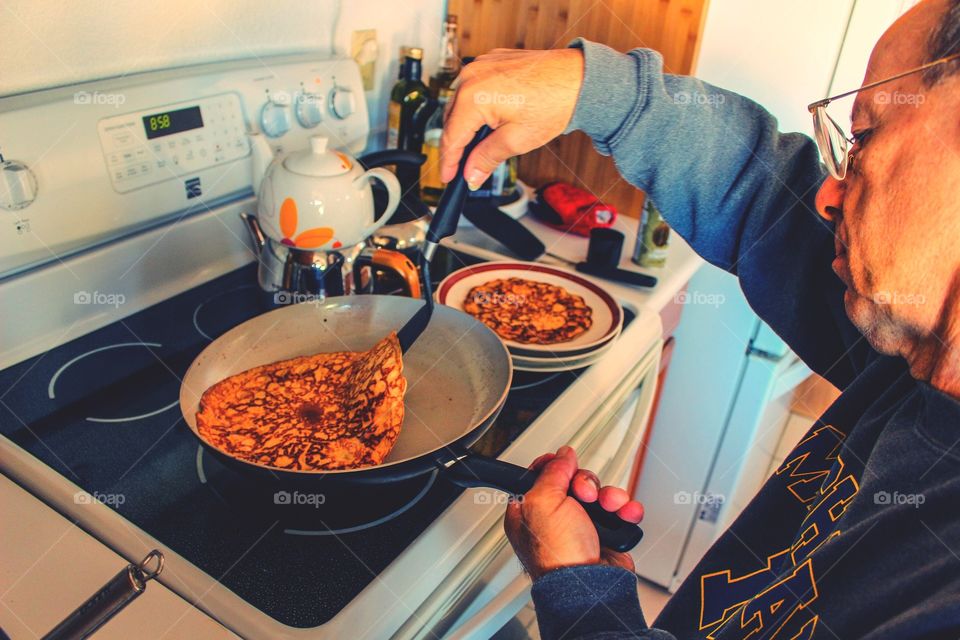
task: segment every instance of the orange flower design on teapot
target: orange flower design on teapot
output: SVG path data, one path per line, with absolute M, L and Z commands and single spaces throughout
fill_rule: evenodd
M 311 249 L 321 247 L 333 238 L 335 234 L 333 227 L 314 227 L 297 234 L 298 212 L 294 198 L 286 197 L 280 207 L 279 225 L 283 236 L 280 243 L 294 247 Z M 343 244 L 336 240 L 331 246 L 339 249 Z

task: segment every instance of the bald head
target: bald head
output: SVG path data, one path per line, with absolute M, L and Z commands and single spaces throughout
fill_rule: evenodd
M 928 57 L 929 61 L 940 59 L 960 52 L 960 0 L 946 0 L 943 4 L 940 20 L 932 32 L 929 41 L 928 48 L 929 52 Z M 924 78 L 927 83 L 932 85 L 948 75 L 952 75 L 960 69 L 960 60 L 958 60 L 931 68 L 925 72 Z
M 960 28 L 960 0 L 923 0 L 898 19 L 883 35 L 874 47 L 864 84 L 876 81 L 947 55 L 952 50 L 960 50 L 960 43 L 957 39 Z M 942 65 L 938 70 L 938 79 L 945 70 Z M 934 81 L 931 70 L 927 81 Z

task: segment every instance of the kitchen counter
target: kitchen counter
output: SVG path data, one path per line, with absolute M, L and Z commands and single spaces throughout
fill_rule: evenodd
M 624 247 L 620 263 L 620 268 L 658 277 L 658 285 L 652 288 L 636 287 L 581 274 L 596 282 L 618 299 L 629 300 L 637 305 L 660 313 L 672 303 L 677 302 L 679 292 L 704 262 L 678 234 L 672 232 L 665 266 L 661 268 L 640 268 L 631 261 L 639 220 L 620 215 L 612 227 L 625 235 Z M 543 242 L 548 252 L 574 262 L 585 261 L 588 242 L 587 238 L 559 231 L 542 223 L 530 215 L 524 215 L 518 220 Z M 492 260 L 518 260 L 508 249 L 471 225 L 465 220 L 461 220 L 457 233 L 452 239 L 444 241 L 454 248 Z M 538 262 L 569 269 L 573 267 L 546 254 Z

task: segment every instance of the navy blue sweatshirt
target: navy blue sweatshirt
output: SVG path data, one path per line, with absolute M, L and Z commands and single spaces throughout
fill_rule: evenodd
M 639 49 L 625 55 L 583 40 L 585 80 L 570 128 L 585 131 L 601 153 L 612 155 L 623 177 L 652 196 L 672 226 L 708 261 L 735 274 L 751 306 L 812 369 L 842 390 L 841 396 L 821 417 L 729 529 L 715 542 L 649 629 L 637 600 L 635 576 L 622 569 L 599 566 L 566 568 L 546 574 L 533 583 L 533 597 L 543 638 L 779 638 L 959 638 L 960 628 L 960 402 L 911 377 L 904 359 L 877 354 L 846 317 L 843 304 L 844 286 L 831 270 L 834 248 L 832 226 L 816 215 L 813 198 L 824 177 L 815 143 L 804 135 L 778 133 L 776 120 L 756 103 L 691 78 L 664 75 L 659 54 Z

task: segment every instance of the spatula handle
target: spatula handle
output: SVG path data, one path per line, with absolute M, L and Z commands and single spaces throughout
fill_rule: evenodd
M 445 468 L 446 476 L 457 485 L 469 488 L 474 487 L 487 487 L 500 490 L 519 498 L 532 488 L 538 473 L 522 467 L 492 458 L 471 453 Z M 586 503 L 571 495 L 584 509 L 593 522 L 598 534 L 601 546 L 620 552 L 630 551 L 639 543 L 643 536 L 643 531 L 638 525 L 625 521 L 616 514 L 605 510 L 598 502 Z
M 488 126 L 483 125 L 463 151 L 455 177 L 446 186 L 442 194 L 427 232 L 423 254 L 429 260 L 441 240 L 455 233 L 461 213 L 465 203 L 468 189 L 464 174 L 467 159 L 476 146 L 493 131 Z

